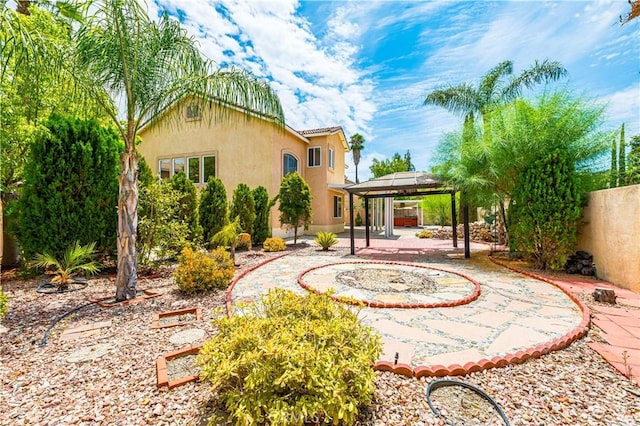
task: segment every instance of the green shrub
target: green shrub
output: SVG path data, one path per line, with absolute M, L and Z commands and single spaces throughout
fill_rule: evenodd
M 357 213 L 354 220 L 355 222 L 355 226 L 362 226 L 363 224 L 363 219 L 360 213 L 361 212 L 357 212 Z
M 237 238 L 236 249 L 243 250 L 251 250 L 252 246 L 251 235 L 247 233 L 240 233 Z
M 181 209 L 180 200 L 183 196 L 168 184 L 152 181 L 147 185 L 141 187 L 139 193 L 138 233 L 136 242 L 139 264 L 146 265 L 170 259 L 175 259 L 184 247 L 191 245 L 189 238 L 190 233 L 189 226 L 180 213 Z
M 282 180 L 278 196 L 280 216 L 280 223 L 290 225 L 294 230 L 294 244 L 297 244 L 298 227 L 304 226 L 304 229 L 308 229 L 308 225 L 312 217 L 312 197 L 311 190 L 308 184 L 297 172 L 293 172 L 286 175 Z
M 337 235 L 331 232 L 317 232 L 314 242 L 322 247 L 323 251 L 327 251 L 332 246 L 338 244 Z
M 270 211 L 276 201 L 270 201 L 267 190 L 263 186 L 259 186 L 252 191 L 254 199 L 256 217 L 253 226 L 252 236 L 254 244 L 262 244 L 270 235 Z
M 281 238 L 276 237 L 272 237 L 266 239 L 263 244 L 263 249 L 265 252 L 269 252 L 286 251 L 286 245 L 285 241 Z
M 202 228 L 203 238 L 205 243 L 210 242 L 212 237 L 220 231 L 227 223 L 227 214 L 228 210 L 226 190 L 221 180 L 217 178 L 210 177 L 205 188 L 201 191 L 198 211 L 199 217 L 199 223 Z
M 544 269 L 558 269 L 563 267 L 567 258 L 575 249 L 578 222 L 582 214 L 582 198 L 573 161 L 566 152 L 558 150 L 534 162 L 521 173 L 513 190 L 513 199 L 510 206 L 511 236 L 512 247 L 534 261 L 537 268 Z
M 227 287 L 233 277 L 235 270 L 234 264 L 228 252 L 222 248 L 215 249 L 211 253 L 207 253 L 200 251 L 195 251 L 188 247 L 185 247 L 179 259 L 179 264 L 174 273 L 175 282 L 179 289 L 186 293 L 193 293 L 207 291 L 214 289 L 223 289 Z
M 433 234 L 431 231 L 427 230 L 421 230 L 420 232 L 415 235 L 419 238 L 433 238 Z
M 239 218 L 239 226 L 242 232 L 250 233 L 253 229 L 253 225 L 256 219 L 255 202 L 252 192 L 246 184 L 240 183 L 234 191 L 230 211 L 230 218 Z
M 98 252 L 114 253 L 116 245 L 119 159 L 121 144 L 118 134 L 113 130 L 102 127 L 94 120 L 83 120 L 54 116 L 45 123 L 46 129 L 39 131 L 30 147 L 29 156 L 24 171 L 24 183 L 21 196 L 16 203 L 11 222 L 11 232 L 17 237 L 25 259 L 31 259 L 37 252 L 46 252 L 57 258 L 76 241 L 84 245 L 95 241 Z
M 8 310 L 8 304 L 9 300 L 7 295 L 0 288 L 0 319 L 2 319 L 7 314 Z
M 374 392 L 374 373 L 372 365 L 380 355 L 382 347 L 380 337 L 369 327 L 362 325 L 351 310 L 321 295 L 299 296 L 290 291 L 275 289 L 264 296 L 261 303 L 250 305 L 239 315 L 213 320 L 218 333 L 213 339 L 205 343 L 197 360 L 202 367 L 201 378 L 211 384 L 213 390 L 235 424 L 303 425 L 306 420 L 319 423 L 351 425 L 355 422 L 359 409 L 371 403 Z
M 196 187 L 192 181 L 188 178 L 184 172 L 180 171 L 172 176 L 167 182 L 178 195 L 178 204 L 176 210 L 177 219 L 185 223 L 188 228 L 188 240 L 193 243 L 198 243 L 201 237 L 202 232 L 198 220 L 198 199 Z
M 51 283 L 55 284 L 60 288 L 64 288 L 74 282 L 74 278 L 77 273 L 90 274 L 96 274 L 100 269 L 99 264 L 93 260 L 95 253 L 95 243 L 91 243 L 85 246 L 81 246 L 77 240 L 73 245 L 69 247 L 61 257 L 57 258 L 48 253 L 40 254 L 36 254 L 34 261 L 34 266 L 38 268 L 48 269 L 52 270 L 55 276 L 51 279 Z

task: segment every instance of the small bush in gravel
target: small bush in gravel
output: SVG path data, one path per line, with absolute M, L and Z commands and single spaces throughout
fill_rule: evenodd
M 338 244 L 337 235 L 331 232 L 316 232 L 316 238 L 314 242 L 322 247 L 323 251 L 328 251 L 331 246 Z
M 418 233 L 415 235 L 419 238 L 433 238 L 433 232 L 432 232 L 428 230 L 423 230 Z
M 202 368 L 202 379 L 208 382 L 235 424 L 302 425 L 306 422 L 350 425 L 355 422 L 359 409 L 371 403 L 374 392 L 374 372 L 371 366 L 381 353 L 381 339 L 369 327 L 362 325 L 352 311 L 322 295 L 299 296 L 290 291 L 273 289 L 258 303 L 246 306 L 241 314 L 214 320 L 214 325 L 220 332 L 203 346 L 198 361 Z M 217 420 L 212 417 L 210 425 Z
M 247 233 L 240 233 L 237 238 L 236 249 L 241 250 L 251 250 L 252 246 L 251 237 L 251 235 Z
M 8 297 L 0 288 L 0 319 L 2 319 L 6 314 L 8 310 Z
M 263 244 L 263 249 L 265 252 L 269 252 L 286 251 L 286 243 L 282 238 L 272 237 L 266 239 Z
M 180 290 L 186 293 L 192 293 L 217 289 L 223 289 L 227 287 L 233 277 L 235 269 L 233 261 L 227 251 L 222 248 L 215 249 L 211 253 L 207 253 L 200 251 L 195 251 L 188 247 L 183 250 L 179 260 L 179 265 L 176 269 L 174 276 L 175 282 Z

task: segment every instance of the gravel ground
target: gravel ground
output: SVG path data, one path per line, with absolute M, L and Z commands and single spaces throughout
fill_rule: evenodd
M 106 275 L 92 279 L 85 290 L 44 296 L 34 291 L 43 279 L 22 281 L 12 278 L 10 273 L 3 273 L 2 285 L 10 298 L 10 312 L 3 321 L 4 331 L 0 332 L 0 425 L 191 425 L 204 424 L 211 409 L 207 384 L 193 383 L 170 390 L 156 388 L 155 359 L 163 353 L 178 349 L 169 342 L 169 337 L 181 328 L 150 329 L 153 313 L 195 306 L 203 308 L 204 321 L 196 326 L 211 336 L 214 331 L 210 323 L 212 315 L 219 315 L 225 304 L 225 292 L 217 292 L 202 296 L 186 296 L 174 290 L 170 267 L 156 277 L 140 279 L 139 288 L 161 290 L 165 295 L 138 304 L 108 309 L 90 305 L 64 319 L 53 328 L 44 347 L 39 346 L 45 331 L 55 318 L 87 302 L 88 296 L 114 292 L 113 284 Z M 490 370 L 456 378 L 478 386 L 487 392 L 501 405 L 512 425 L 640 425 L 640 398 L 627 390 L 640 390 L 612 368 L 596 353 L 586 346 L 587 341 L 600 341 L 597 329 L 592 329 L 587 336 L 566 349 L 520 365 Z M 377 373 L 374 403 L 362 412 L 358 425 L 439 425 L 445 423 L 432 413 L 425 399 L 425 388 L 432 378 L 412 379 L 387 373 Z M 110 327 L 100 329 L 99 333 L 74 340 L 61 340 L 60 335 L 65 329 L 100 321 L 111 321 Z M 106 349 L 106 355 L 89 362 L 73 363 L 67 359 L 80 349 L 95 346 Z M 237 254 L 238 272 L 279 253 L 241 252 Z M 444 402 L 450 411 L 464 417 L 466 404 L 458 410 L 456 397 Z M 474 424 L 470 419 L 456 424 Z

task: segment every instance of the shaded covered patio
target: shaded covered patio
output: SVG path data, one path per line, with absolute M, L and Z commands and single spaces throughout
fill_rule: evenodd
M 349 211 L 354 212 L 354 195 L 364 199 L 365 219 L 365 246 L 370 248 L 371 230 L 369 203 L 371 199 L 384 198 L 390 201 L 399 196 L 422 196 L 449 194 L 451 198 L 453 248 L 457 248 L 457 224 L 455 195 L 456 191 L 452 188 L 447 187 L 433 175 L 425 172 L 400 172 L 387 175 L 361 183 L 350 185 L 343 189 L 349 193 Z M 469 215 L 469 207 L 463 204 L 464 248 L 464 258 L 470 258 Z M 355 230 L 354 215 L 350 214 L 350 242 L 351 254 L 355 256 Z M 393 212 L 392 203 L 387 203 L 387 209 L 385 217 L 385 227 L 393 227 Z

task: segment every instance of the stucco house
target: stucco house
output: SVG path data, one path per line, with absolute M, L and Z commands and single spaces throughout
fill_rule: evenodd
M 137 148 L 145 158 L 154 173 L 163 178 L 168 178 L 179 171 L 184 171 L 199 189 L 205 187 L 209 175 L 219 178 L 224 182 L 229 202 L 238 183 L 245 183 L 252 189 L 260 185 L 266 188 L 271 199 L 277 195 L 282 178 L 288 173 L 297 171 L 311 187 L 313 215 L 307 234 L 322 231 L 340 232 L 344 230 L 346 203 L 343 189 L 345 180 L 345 154 L 349 149 L 343 129 L 339 126 L 307 130 L 295 130 L 289 126 L 279 127 L 269 120 L 235 106 L 219 106 L 215 104 L 208 104 L 209 111 L 200 111 L 195 103 L 184 100 L 174 107 L 173 114 L 169 113 L 154 123 L 143 127 L 138 133 L 142 141 Z M 277 204 L 271 211 L 271 226 L 273 236 L 285 237 L 293 235 L 293 230 L 280 225 Z M 225 120 L 216 120 L 222 113 Z

